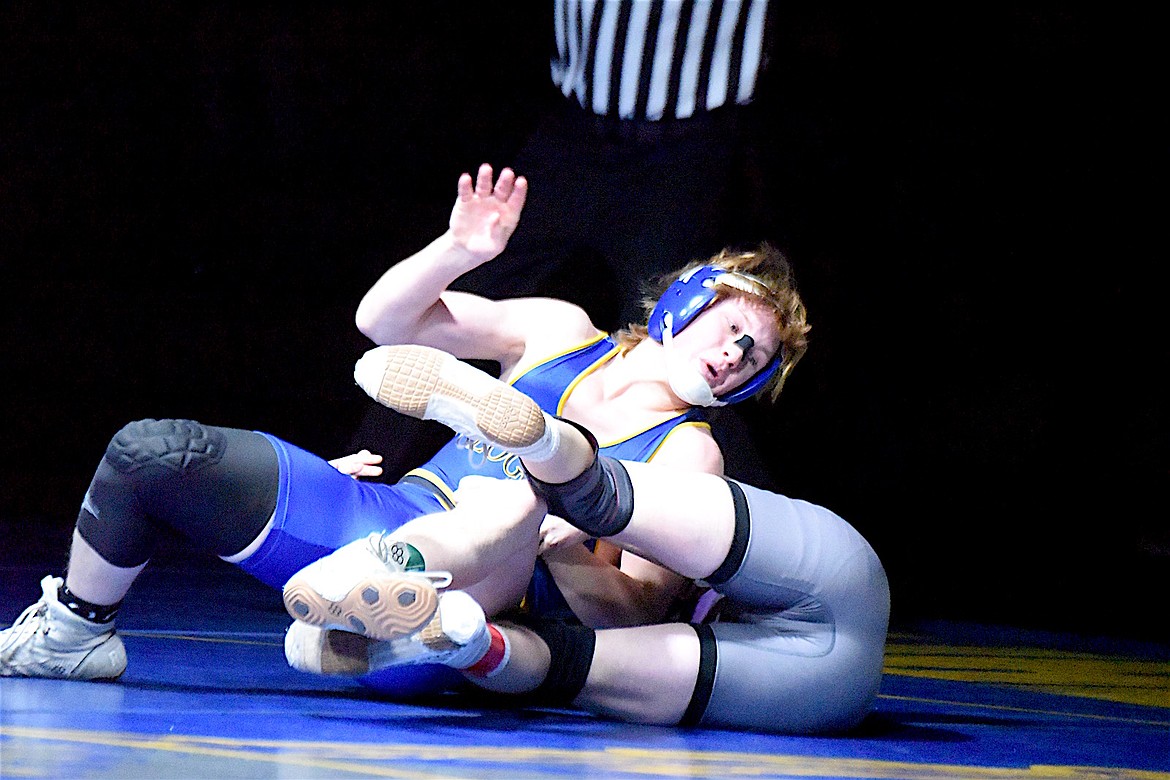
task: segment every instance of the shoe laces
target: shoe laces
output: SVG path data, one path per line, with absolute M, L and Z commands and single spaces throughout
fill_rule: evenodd
M 368 540 L 369 549 L 391 571 L 424 578 L 429 580 L 436 589 L 446 588 L 452 583 L 453 579 L 451 572 L 439 570 L 427 570 L 407 571 L 404 563 L 397 560 L 402 554 L 395 556 L 394 549 L 398 542 L 389 538 L 389 532 L 383 532 L 371 535 Z
M 49 628 L 47 616 L 49 606 L 43 599 L 26 608 L 9 629 L 0 632 L 0 659 L 5 659 L 11 656 L 27 638 L 39 631 L 46 634 Z

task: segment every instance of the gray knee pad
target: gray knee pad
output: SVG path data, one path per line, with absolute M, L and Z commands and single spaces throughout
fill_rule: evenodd
M 535 478 L 524 469 L 529 482 L 534 492 L 546 502 L 550 514 L 558 516 L 594 537 L 612 536 L 623 530 L 631 519 L 634 504 L 632 484 L 627 471 L 620 461 L 604 456 L 597 455 L 593 463 L 583 473 L 566 483 L 547 483 Z M 598 453 L 598 444 L 592 433 L 578 424 L 565 420 L 583 433 L 591 445 L 594 453 Z

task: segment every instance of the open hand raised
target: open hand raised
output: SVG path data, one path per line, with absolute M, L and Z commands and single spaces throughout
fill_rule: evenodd
M 450 217 L 450 228 L 456 242 L 483 260 L 491 259 L 503 250 L 516 227 L 527 196 L 527 181 L 523 176 L 517 177 L 511 169 L 503 168 L 493 188 L 493 168 L 485 162 L 478 170 L 474 185 L 470 173 L 461 174 L 458 184 L 458 197 Z

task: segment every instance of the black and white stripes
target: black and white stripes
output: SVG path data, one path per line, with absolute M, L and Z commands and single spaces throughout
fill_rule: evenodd
M 595 114 L 630 119 L 685 118 L 726 105 L 751 101 L 763 55 L 763 43 L 768 0 L 554 0 L 555 53 L 552 62 L 552 79 L 564 94 Z

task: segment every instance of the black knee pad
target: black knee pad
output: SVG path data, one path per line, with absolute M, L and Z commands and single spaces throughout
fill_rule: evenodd
M 252 542 L 266 525 L 276 505 L 279 479 L 279 463 L 275 449 L 265 437 L 252 431 L 209 426 L 190 420 L 162 420 L 144 419 L 126 425 L 112 438 L 91 483 L 78 523 L 78 531 L 106 560 L 120 566 L 137 565 L 147 560 L 160 526 L 174 529 L 200 546 L 221 556 L 235 554 Z
M 550 514 L 557 515 L 576 527 L 595 537 L 612 536 L 623 530 L 630 521 L 634 505 L 632 484 L 626 469 L 618 460 L 598 455 L 598 444 L 592 433 L 578 424 L 565 420 L 584 434 L 596 455 L 594 462 L 583 473 L 566 483 L 547 483 L 535 478 L 524 469 L 534 492 L 546 502 Z
M 128 423 L 112 437 L 91 483 L 77 521 L 77 530 L 85 541 L 105 560 L 117 566 L 132 567 L 145 563 L 151 555 L 159 536 L 160 526 L 169 524 L 150 498 L 184 470 L 218 462 L 224 454 L 224 434 L 190 420 L 164 420 L 144 419 Z
M 593 661 L 597 634 L 594 629 L 578 624 L 554 620 L 532 620 L 523 623 L 543 640 L 550 650 L 551 660 L 548 674 L 538 687 L 532 691 L 518 696 L 524 703 L 538 706 L 567 707 L 577 698 L 584 686 Z
M 226 441 L 222 430 L 190 420 L 166 419 L 162 420 L 144 419 L 127 424 L 111 439 L 105 454 L 106 459 L 118 472 L 129 473 L 150 465 L 158 465 L 173 471 L 195 469 L 217 463 L 223 458 Z

